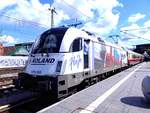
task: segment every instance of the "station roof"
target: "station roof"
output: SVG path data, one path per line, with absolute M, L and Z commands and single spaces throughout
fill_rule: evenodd
M 136 49 L 133 51 L 143 54 L 145 50 L 146 51 L 150 54 L 150 44 L 143 44 L 139 45 L 136 45 Z

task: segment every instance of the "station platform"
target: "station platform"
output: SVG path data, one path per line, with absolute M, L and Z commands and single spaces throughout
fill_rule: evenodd
M 141 86 L 142 81 L 144 77 L 150 74 L 150 62 L 144 62 L 142 63 L 125 70 L 106 79 L 102 81 L 98 82 L 98 83 L 83 90 L 65 99 L 46 108 L 39 111 L 38 113 L 150 113 L 150 103 L 146 102 L 142 93 Z

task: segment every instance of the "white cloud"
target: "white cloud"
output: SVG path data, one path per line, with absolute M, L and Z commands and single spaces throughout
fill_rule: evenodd
M 16 0 L 0 0 L 0 10 L 2 10 L 7 7 L 10 6 L 14 5 L 16 2 Z
M 119 13 L 113 13 L 113 8 L 118 7 L 123 7 L 123 5 L 116 0 L 87 0 L 55 0 L 53 4 L 53 5 L 56 9 L 57 14 L 54 14 L 54 18 L 55 26 L 58 26 L 64 20 L 68 20 L 74 18 L 74 19 L 77 18 L 77 19 L 85 22 L 85 26 L 83 28 L 93 32 L 96 32 L 105 34 L 111 32 L 111 30 L 115 29 L 118 23 L 119 19 Z M 29 0 L 31 1 L 23 0 L 14 0 L 13 4 L 17 5 L 14 7 L 16 8 L 11 9 L 4 14 L 11 16 L 12 17 L 18 18 L 22 20 L 27 20 L 32 21 L 45 25 L 45 26 L 50 27 L 51 22 L 50 17 L 50 11 L 48 11 L 48 8 L 51 6 L 48 4 L 42 4 L 38 1 L 40 0 Z M 7 3 L 12 0 L 4 0 L 8 2 Z M 6 4 L 5 7 L 7 6 Z
M 149 20 L 145 22 L 144 25 L 146 27 L 150 27 L 150 20 Z
M 9 35 L 3 35 L 1 36 L 0 37 L 0 43 L 8 43 L 12 44 L 16 43 L 16 42 L 15 38 Z
M 8 23 L 9 22 L 17 24 L 15 23 L 17 23 L 21 24 L 22 20 L 25 21 L 29 21 L 34 22 L 45 25 L 46 26 L 50 25 L 50 12 L 48 10 L 49 4 L 44 4 L 44 5 L 39 2 L 39 0 L 33 0 L 29 1 L 25 0 L 14 0 L 13 5 L 15 5 L 14 7 L 8 10 L 4 13 L 4 17 L 0 20 L 2 21 L 2 20 Z M 11 1 L 12 0 L 4 0 L 8 2 L 7 3 L 9 3 L 9 1 Z M 8 6 L 9 5 L 11 4 L 7 4 L 4 8 Z M 2 3 L 3 5 L 3 2 Z M 10 17 L 12 18 L 9 18 Z
M 85 22 L 85 26 L 84 24 L 83 29 L 85 29 L 95 33 L 101 34 L 105 34 L 110 32 L 114 29 L 115 29 L 118 23 L 119 19 L 119 13 L 114 14 L 112 10 L 116 7 L 118 6 L 123 7 L 123 5 L 116 0 L 93 0 L 81 0 L 62 0 L 65 2 L 60 2 L 60 0 L 56 0 L 54 3 L 54 7 L 55 5 L 56 9 L 60 9 L 65 13 L 71 18 L 79 18 L 77 19 Z
M 97 22 L 92 22 L 92 21 L 85 24 L 86 25 L 82 28 L 85 29 L 86 29 L 97 34 L 104 34 L 102 35 L 107 34 L 110 32 L 114 29 L 116 29 L 116 27 L 118 23 L 119 18 L 119 14 L 113 14 L 110 12 L 106 12 L 104 15 L 105 17 L 101 19 L 101 17 L 98 21 L 97 19 Z
M 139 13 L 131 15 L 128 19 L 128 22 L 135 23 L 141 19 L 143 19 L 146 15 Z
M 71 18 L 61 10 L 60 9 L 59 13 L 58 13 L 53 17 L 58 18 L 53 21 L 58 25 L 62 20 L 67 20 L 65 19 L 69 20 Z
M 54 14 L 54 20 L 55 26 L 60 26 L 61 22 L 65 20 L 76 19 L 85 23 L 83 27 L 81 28 L 92 32 L 93 32 L 97 34 L 101 34 L 102 35 L 110 33 L 111 31 L 116 29 L 119 19 L 120 15 L 118 11 L 114 13 L 114 8 L 119 7 L 123 7 L 123 4 L 120 3 L 119 0 L 55 0 L 53 4 L 53 7 L 55 7 L 57 14 Z M 39 23 L 46 27 L 50 28 L 51 21 L 50 18 L 51 18 L 50 11 L 47 9 L 51 7 L 50 6 L 49 4 L 42 4 L 37 0 L 0 0 L 0 12 L 5 11 L 4 15 L 10 16 L 6 19 L 2 19 L 2 17 L 0 17 L 0 21 L 2 22 L 2 20 L 6 22 L 17 23 L 22 25 L 25 24 L 20 21 L 16 20 L 15 19 L 16 18 L 22 20 L 36 22 L 34 23 Z M 121 28 L 121 30 L 138 29 L 142 27 L 137 24 L 135 24 L 136 22 L 145 17 L 145 15 L 140 13 L 136 13 L 138 14 L 131 15 L 128 19 L 128 23 L 129 22 L 132 24 L 129 26 Z M 135 31 L 137 30 L 128 32 L 128 33 L 134 34 L 140 37 L 145 37 L 143 38 L 149 39 L 150 37 L 150 33 L 148 30 L 142 31 Z M 14 38 L 10 36 L 6 36 L 8 37 L 2 38 L 0 37 L 2 41 L 9 42 L 15 42 Z M 150 20 L 143 24 L 143 27 L 149 27 L 150 25 Z M 126 34 L 126 38 L 131 38 L 131 36 L 127 35 Z M 2 10 L 6 8 L 11 8 L 8 10 Z M 15 18 L 13 19 L 7 19 L 10 17 Z M 13 6 L 13 8 L 12 8 L 8 6 Z M 134 39 L 138 39 L 135 36 Z M 133 41 L 133 36 L 132 39 Z
M 150 20 L 146 21 L 142 26 L 140 26 L 137 24 L 132 24 L 129 26 L 121 28 L 121 31 L 125 32 L 122 34 L 122 42 L 123 40 L 126 44 L 128 43 L 132 43 L 132 45 L 138 44 L 149 43 L 150 41 L 150 32 L 149 28 L 150 24 Z
M 125 27 L 123 27 L 119 30 L 124 31 L 126 31 L 134 33 L 135 31 L 135 33 L 138 32 L 134 29 L 140 29 L 140 26 L 137 24 L 130 24 L 132 25 Z

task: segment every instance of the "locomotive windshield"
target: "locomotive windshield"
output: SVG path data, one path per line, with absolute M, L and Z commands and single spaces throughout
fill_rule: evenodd
M 64 35 L 67 29 L 68 28 L 55 28 L 51 29 L 43 33 L 40 37 L 36 42 L 33 48 L 32 53 L 32 54 L 41 53 L 59 53 L 60 46 Z

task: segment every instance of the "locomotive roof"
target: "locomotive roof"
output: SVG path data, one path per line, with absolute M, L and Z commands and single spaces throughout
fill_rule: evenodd
M 57 28 L 53 28 L 49 29 L 42 34 L 49 33 L 57 33 L 61 32 L 65 33 L 66 32 L 68 28 L 66 27 L 55 27 Z
M 87 31 L 79 29 L 72 27 L 54 27 L 56 28 L 52 28 L 44 32 L 42 35 L 46 33 L 46 34 L 49 33 L 47 34 L 52 33 L 66 33 L 68 30 L 73 33 L 70 33 L 73 35 L 74 34 L 73 31 L 76 33 L 79 32 L 81 33 L 81 37 L 86 38 L 84 39 L 88 39 L 94 42 L 99 43 L 106 43 L 104 44 L 109 45 L 115 47 L 120 48 L 119 45 L 113 44 L 104 40 L 103 40 L 99 37 L 96 36 L 92 34 L 92 35 L 88 33 L 87 32 Z
M 119 45 L 110 43 L 110 42 L 105 41 L 107 40 L 102 40 L 101 37 L 98 37 L 92 34 L 89 34 L 87 31 L 79 29 L 72 27 L 70 27 L 67 31 L 71 30 L 69 31 L 73 32 L 70 34 L 72 34 L 76 33 L 74 34 L 79 33 L 80 34 L 82 38 L 91 40 L 92 41 L 98 43 L 106 43 L 104 44 L 112 46 L 116 48 L 120 48 L 121 50 L 121 47 Z

